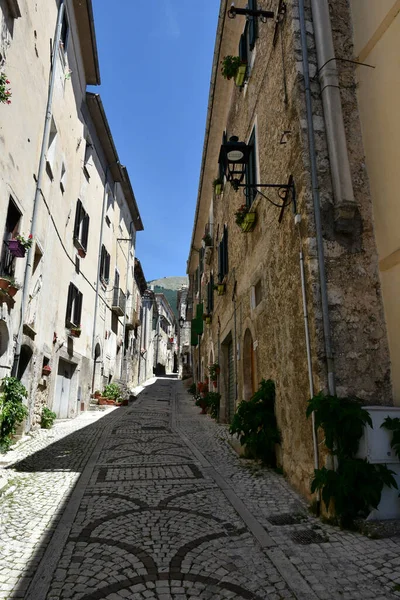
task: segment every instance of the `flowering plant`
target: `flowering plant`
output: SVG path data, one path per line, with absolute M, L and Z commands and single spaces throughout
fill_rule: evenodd
M 12 95 L 10 89 L 6 87 L 6 86 L 10 84 L 10 82 L 5 74 L 6 73 L 0 73 L 0 102 L 4 103 L 11 104 L 11 100 L 10 99 Z
M 249 211 L 249 207 L 244 204 L 239 207 L 239 208 L 235 213 L 235 220 L 236 224 L 240 226 L 244 221 L 245 217 Z
M 31 233 L 28 237 L 29 238 L 23 238 L 25 237 L 19 234 L 14 238 L 26 249 L 27 249 L 31 247 L 33 242 L 33 237 Z

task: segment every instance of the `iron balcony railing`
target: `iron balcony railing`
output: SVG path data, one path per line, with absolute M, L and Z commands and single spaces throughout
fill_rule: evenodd
M 114 287 L 116 288 L 113 289 L 113 294 L 112 311 L 118 315 L 120 316 L 124 315 L 125 311 L 126 303 L 126 297 L 123 291 L 119 288 Z

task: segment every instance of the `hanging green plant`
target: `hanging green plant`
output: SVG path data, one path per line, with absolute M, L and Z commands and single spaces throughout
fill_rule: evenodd
M 235 413 L 229 430 L 231 434 L 237 434 L 241 444 L 246 446 L 246 454 L 248 457 L 260 459 L 270 466 L 276 467 L 275 444 L 279 444 L 281 439 L 280 433 L 277 424 L 275 413 L 275 385 L 273 381 L 263 379 L 260 383 L 259 389 L 252 397 L 249 401 L 243 401 L 239 404 Z
M 384 428 L 392 432 L 391 446 L 394 450 L 398 458 L 400 458 L 400 418 L 392 418 L 388 416 L 385 419 L 380 428 Z
M 393 476 L 394 472 L 388 469 L 386 465 L 376 464 L 371 464 L 365 459 L 355 458 L 365 426 L 373 427 L 371 418 L 367 410 L 362 407 L 362 402 L 359 398 L 330 396 L 321 392 L 310 400 L 306 413 L 308 418 L 314 411 L 316 427 L 321 427 L 325 435 L 325 444 L 332 455 L 336 456 L 338 465 L 336 470 L 323 468 L 314 470 L 314 476 L 311 486 L 311 492 L 321 491 L 323 501 L 328 511 L 330 506 L 334 509 L 339 524 L 344 527 L 353 527 L 355 518 L 363 518 L 367 517 L 372 508 L 376 508 L 379 504 L 384 485 L 397 489 L 397 484 Z

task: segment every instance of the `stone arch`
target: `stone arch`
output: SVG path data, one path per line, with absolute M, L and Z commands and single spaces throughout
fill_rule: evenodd
M 98 390 L 102 390 L 101 372 L 102 354 L 102 349 L 100 341 L 97 340 L 94 351 L 94 363 L 93 367 L 92 388 L 92 392 Z
M 254 350 L 254 346 L 253 337 L 251 331 L 247 328 L 244 335 L 243 344 L 243 390 L 244 400 L 248 401 L 256 391 L 257 387 L 256 358 Z

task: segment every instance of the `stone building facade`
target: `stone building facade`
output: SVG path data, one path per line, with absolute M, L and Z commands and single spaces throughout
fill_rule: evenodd
M 158 315 L 156 334 L 154 340 L 155 347 L 154 364 L 155 375 L 161 375 L 167 373 L 177 372 L 177 354 L 176 319 L 173 310 L 164 294 L 156 292 L 155 297 L 157 303 Z
M 355 64 L 333 58 L 354 59 L 349 2 L 320 0 L 260 1 L 258 7 L 273 12 L 276 17 L 265 22 L 251 17 L 228 18 L 229 1 L 222 0 L 218 23 L 199 187 L 188 267 L 190 294 L 193 299 L 192 356 L 196 381 L 203 380 L 210 362 L 220 363 L 221 418 L 229 423 L 239 401 L 250 399 L 262 378 L 276 381 L 276 416 L 282 436 L 278 459 L 293 485 L 308 495 L 310 478 L 318 459 L 318 441 L 305 414 L 309 396 L 322 390 L 332 394 L 360 396 L 367 405 L 391 405 L 393 401 L 388 339 L 383 306 L 370 190 L 365 164 L 358 105 Z M 225 177 L 220 195 L 212 182 L 222 174 L 219 164 L 221 141 L 235 135 L 251 148 L 245 184 L 287 184 L 293 179 L 295 191 L 285 189 L 245 187 L 235 191 Z M 247 59 L 246 78 L 241 87 L 221 75 L 221 62 L 227 54 Z M 243 232 L 234 215 L 243 203 L 257 217 L 253 231 Z M 322 23 L 324 39 L 332 38 L 332 48 L 327 50 L 321 43 Z M 246 1 L 234 3 L 244 9 Z M 256 2 L 249 2 L 249 8 L 257 8 Z
M 126 168 L 121 165 L 100 96 L 86 91 L 87 85 L 99 85 L 100 79 L 91 0 L 29 2 L 25 0 L 0 0 L 1 70 L 7 75 L 12 93 L 11 104 L 0 104 L 0 226 L 3 232 L 0 266 L 2 278 L 14 277 L 22 286 L 13 299 L 3 286 L 0 299 L 0 375 L 14 374 L 22 380 L 29 392 L 29 414 L 26 431 L 38 424 L 43 404 L 47 405 L 63 418 L 72 417 L 88 406 L 91 391 L 102 388 L 109 381 L 122 378 L 124 339 L 131 315 L 128 294 L 133 288 L 136 232 L 144 229 Z M 17 234 L 32 236 L 32 245 L 24 257 L 14 257 L 9 244 Z

